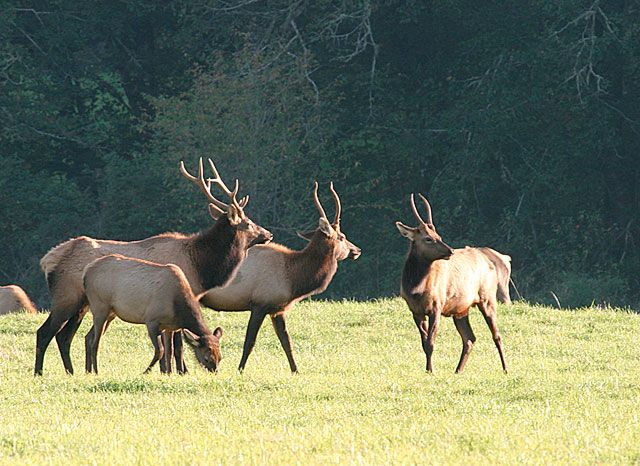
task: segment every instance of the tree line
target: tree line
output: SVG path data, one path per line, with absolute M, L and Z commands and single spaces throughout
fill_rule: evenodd
M 37 261 L 51 246 L 78 234 L 131 241 L 169 230 L 195 232 L 210 223 L 205 204 L 177 171 L 180 159 L 193 169 L 199 156 L 213 157 L 224 178 L 240 178 L 242 195 L 251 194 L 250 216 L 276 234 L 276 240 L 299 249 L 305 244 L 295 234 L 318 224 L 312 200 L 313 181 L 317 179 L 325 196 L 332 180 L 343 201 L 342 227 L 364 254 L 340 270 L 325 297 L 370 298 L 397 294 L 406 243 L 394 227 L 394 221 L 412 222 L 408 193 L 421 192 L 429 198 L 438 230 L 451 246 L 490 246 L 513 257 L 513 280 L 524 299 L 571 306 L 605 303 L 635 305 L 640 301 L 640 162 L 640 5 L 631 0 L 500 1 L 326 0 L 115 2 L 51 0 L 4 3 L 0 17 L 0 242 L 0 282 L 21 284 L 42 307 L 47 305 L 46 285 Z

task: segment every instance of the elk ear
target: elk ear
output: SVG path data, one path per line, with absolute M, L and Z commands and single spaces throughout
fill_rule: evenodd
M 320 217 L 319 222 L 319 228 L 324 234 L 330 238 L 332 238 L 336 236 L 336 232 L 335 231 L 329 222 L 324 217 Z
M 231 203 L 228 205 L 227 216 L 231 225 L 234 226 L 240 224 L 241 220 L 241 215 L 237 208 Z
M 212 334 L 220 340 L 221 339 L 223 334 L 223 330 L 221 327 L 217 327 Z
M 195 334 L 187 329 L 183 327 L 183 334 L 187 343 L 194 347 L 199 347 L 200 345 L 200 337 Z
M 402 236 L 404 236 L 412 241 L 414 240 L 416 229 L 414 228 L 409 227 L 398 221 L 395 224 L 399 231 Z
M 298 231 L 296 232 L 299 237 L 307 241 L 311 241 L 313 234 L 314 236 L 315 230 L 308 232 L 302 232 Z

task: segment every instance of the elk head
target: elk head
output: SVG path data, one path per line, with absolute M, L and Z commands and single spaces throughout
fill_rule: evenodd
M 195 355 L 199 363 L 209 371 L 214 372 L 216 371 L 221 359 L 220 345 L 220 341 L 223 332 L 221 327 L 217 327 L 212 334 L 199 336 L 187 329 L 183 329 L 183 333 L 188 344 L 194 349 Z
M 448 259 L 454 252 L 452 248 L 443 242 L 434 225 L 432 219 L 431 207 L 427 200 L 422 194 L 418 193 L 418 195 L 425 206 L 428 218 L 427 223 L 422 219 L 416 207 L 413 192 L 410 198 L 412 210 L 418 222 L 418 226 L 414 228 L 405 225 L 398 221 L 396 225 L 401 234 L 409 239 L 414 245 L 419 256 L 429 260 Z
M 334 255 L 337 261 L 341 261 L 348 258 L 355 260 L 361 255 L 361 249 L 349 241 L 341 230 L 340 225 L 341 205 L 339 197 L 334 188 L 332 181 L 330 184 L 330 190 L 335 201 L 336 209 L 335 217 L 333 222 L 329 221 L 318 197 L 318 183 L 314 182 L 314 202 L 320 214 L 319 225 L 317 229 L 310 232 L 297 232 L 298 236 L 310 242 L 316 234 L 320 234 L 334 245 Z
M 196 184 L 210 202 L 208 207 L 210 216 L 217 222 L 225 216 L 229 223 L 238 233 L 246 238 L 248 247 L 258 244 L 266 243 L 272 240 L 273 236 L 269 231 L 256 224 L 244 214 L 244 208 L 248 204 L 249 198 L 248 194 L 239 201 L 237 199 L 237 195 L 239 188 L 239 183 L 236 178 L 233 192 L 228 188 L 221 178 L 212 160 L 208 159 L 214 178 L 209 178 L 205 181 L 204 174 L 203 161 L 200 157 L 198 176 L 194 176 L 189 173 L 184 166 L 184 162 L 180 161 L 180 171 L 187 179 Z M 229 204 L 225 203 L 212 196 L 211 189 L 212 184 L 218 185 L 229 198 Z

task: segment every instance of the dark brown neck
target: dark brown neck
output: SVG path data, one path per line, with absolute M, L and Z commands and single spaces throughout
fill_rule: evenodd
M 188 244 L 189 253 L 202 286 L 204 290 L 224 285 L 232 279 L 239 265 L 246 255 L 246 241 L 238 231 L 230 224 L 225 214 L 210 228 L 193 236 Z
M 323 292 L 328 286 L 337 270 L 337 261 L 334 255 L 334 247 L 330 240 L 322 233 L 317 231 L 312 238 L 306 248 L 292 255 L 289 269 L 292 274 L 292 287 L 293 299 L 295 299 Z
M 432 259 L 421 257 L 416 250 L 415 243 L 411 242 L 408 254 L 404 266 L 402 274 L 402 289 L 411 294 L 418 294 L 422 291 L 421 286 L 429 272 L 430 268 L 434 261 Z

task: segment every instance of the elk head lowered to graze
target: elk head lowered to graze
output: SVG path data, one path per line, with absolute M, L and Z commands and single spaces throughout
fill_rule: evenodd
M 416 228 L 409 227 L 399 222 L 395 223 L 401 234 L 410 240 L 410 248 L 403 270 L 401 284 L 401 295 L 407 302 L 419 331 L 423 348 L 426 355 L 426 371 L 433 372 L 432 354 L 441 316 L 452 317 L 463 342 L 462 353 L 455 373 L 462 372 L 474 343 L 475 339 L 468 317 L 469 308 L 476 305 L 483 315 L 490 329 L 501 360 L 503 371 L 507 371 L 502 345 L 502 340 L 497 326 L 496 297 L 498 278 L 495 267 L 486 255 L 476 248 L 453 249 L 443 242 L 432 221 L 431 207 L 424 196 L 419 195 L 427 210 L 427 223 L 422 218 L 418 212 L 412 193 L 411 198 L 411 206 L 418 223 Z
M 55 335 L 67 373 L 74 373 L 69 353 L 71 342 L 87 310 L 87 304 L 82 281 L 82 272 L 85 266 L 97 258 L 113 253 L 163 264 L 173 263 L 182 269 L 194 293 L 198 294 L 210 288 L 223 285 L 232 277 L 241 261 L 245 258 L 247 249 L 253 245 L 271 241 L 271 233 L 251 221 L 243 212 L 249 196 L 237 201 L 238 180 L 233 191 L 229 190 L 221 178 L 213 162 L 209 158 L 209 163 L 214 176 L 205 181 L 203 163 L 200 158 L 198 177 L 189 174 L 181 161 L 180 168 L 182 175 L 199 187 L 209 202 L 209 212 L 215 221 L 214 225 L 201 232 L 190 235 L 175 233 L 165 233 L 142 240 L 129 242 L 98 240 L 83 236 L 69 240 L 51 249 L 39 262 L 46 276 L 52 300 L 50 315 L 37 332 L 35 374 L 41 375 L 45 351 Z M 212 184 L 220 187 L 229 198 L 228 204 L 216 199 L 211 192 Z M 90 362 L 88 358 L 85 365 L 90 369 Z
M 24 290 L 20 287 L 16 285 L 9 285 L 5 286 L 0 286 L 0 315 L 16 312 L 23 310 L 29 313 L 35 314 L 37 311 L 34 305 Z
M 97 353 L 99 342 L 109 323 L 116 316 L 130 323 L 146 324 L 148 332 L 155 349 L 154 356 L 146 371 L 150 371 L 156 362 L 162 358 L 164 349 L 160 332 L 182 329 L 188 342 L 193 348 L 199 362 L 209 371 L 216 371 L 221 358 L 219 343 L 223 330 L 219 327 L 212 333 L 206 325 L 202 317 L 199 303 L 191 288 L 183 271 L 174 264 L 163 265 L 139 259 L 134 259 L 117 254 L 112 254 L 94 260 L 84 269 L 83 280 L 86 295 L 93 318 L 93 334 L 86 349 L 90 351 L 91 369 L 97 374 Z
M 266 316 L 270 315 L 276 333 L 286 354 L 292 372 L 298 372 L 292 352 L 291 340 L 286 328 L 285 313 L 301 300 L 309 296 L 320 293 L 326 289 L 337 270 L 338 262 L 348 258 L 357 259 L 361 253 L 361 249 L 349 242 L 341 230 L 340 223 L 341 206 L 339 197 L 331 184 L 330 189 L 336 205 L 336 214 L 333 222 L 329 221 L 318 197 L 318 185 L 316 181 L 314 188 L 314 202 L 320 214 L 319 227 L 312 232 L 300 235 L 310 242 L 303 250 L 295 251 L 278 244 L 267 244 L 254 247 L 249 250 L 246 258 L 241 265 L 235 278 L 228 285 L 209 290 L 201 298 L 202 304 L 218 311 L 243 311 L 250 310 L 251 314 L 247 328 L 242 357 L 238 370 L 242 371 L 254 346 L 257 334 Z

